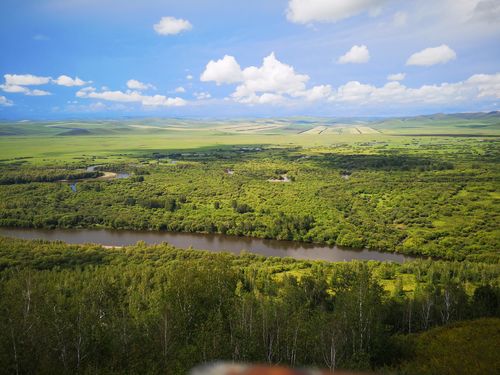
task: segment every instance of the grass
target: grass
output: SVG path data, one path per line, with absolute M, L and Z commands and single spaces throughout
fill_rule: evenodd
M 500 319 L 495 318 L 466 321 L 434 329 L 418 335 L 410 336 L 407 343 L 411 348 L 408 355 L 411 359 L 402 365 L 398 373 L 402 374 L 455 375 L 465 374 L 470 375 L 496 374 L 500 373 L 500 357 L 498 353 L 498 345 L 500 341 Z
M 143 134 L 139 132 L 132 132 L 126 135 L 103 136 L 87 135 L 58 137 L 54 136 L 9 136 L 0 137 L 0 159 L 10 159 L 28 157 L 34 162 L 51 161 L 73 161 L 80 157 L 94 157 L 98 159 L 107 158 L 111 160 L 123 160 L 129 157 L 135 157 L 145 152 L 161 150 L 183 150 L 208 147 L 220 147 L 238 145 L 261 145 L 315 147 L 329 147 L 339 144 L 373 143 L 378 142 L 390 143 L 386 148 L 402 148 L 409 139 L 405 137 L 393 137 L 381 134 L 324 134 L 302 135 L 292 134 L 284 135 L 262 134 L 237 134 L 205 132 L 183 132 L 177 131 L 160 134 Z M 412 141 L 416 144 L 439 144 L 439 139 L 425 139 L 412 137 Z

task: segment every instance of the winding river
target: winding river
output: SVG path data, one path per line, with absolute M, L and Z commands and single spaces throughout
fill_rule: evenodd
M 54 241 L 58 240 L 73 244 L 94 243 L 106 246 L 125 246 L 134 244 L 139 241 L 143 241 L 149 244 L 158 244 L 166 242 L 176 247 L 202 249 L 214 252 L 225 251 L 238 254 L 242 251 L 268 256 L 283 257 L 289 257 L 297 259 L 310 260 L 339 261 L 362 260 L 390 261 L 400 263 L 415 259 L 415 257 L 407 256 L 401 254 L 380 252 L 366 249 L 360 249 L 344 248 L 336 246 L 328 246 L 290 241 L 269 240 L 245 237 L 239 237 L 215 234 L 181 233 L 100 229 L 52 229 L 0 228 L 0 235 L 26 239 L 41 239 Z

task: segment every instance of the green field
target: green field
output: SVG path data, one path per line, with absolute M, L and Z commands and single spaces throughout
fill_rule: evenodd
M 429 135 L 445 135 L 455 137 L 500 137 L 500 115 L 495 112 L 486 114 L 454 115 L 440 115 L 382 120 L 372 119 L 334 119 L 314 118 L 250 119 L 217 121 L 208 120 L 158 119 L 136 119 L 92 121 L 22 122 L 0 122 L 0 159 L 7 159 L 28 157 L 38 161 L 71 160 L 84 156 L 97 157 L 116 157 L 120 153 L 133 156 L 145 151 L 184 149 L 230 145 L 292 145 L 305 147 L 318 146 L 330 146 L 340 142 L 351 144 L 358 142 L 388 142 L 392 145 L 401 146 L 409 141 L 405 138 L 401 139 L 397 136 L 404 135 L 419 139 L 423 135 L 426 142 L 436 142 L 435 138 L 428 140 Z

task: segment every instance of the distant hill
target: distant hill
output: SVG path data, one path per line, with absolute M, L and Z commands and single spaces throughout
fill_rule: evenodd
M 366 118 L 316 117 L 308 116 L 269 118 L 207 119 L 159 118 L 128 118 L 108 120 L 27 121 L 17 122 L 0 122 L 0 136 L 105 136 L 139 134 L 148 135 L 153 134 L 164 135 L 171 134 L 176 136 L 184 132 L 210 135 L 226 133 L 231 134 L 271 134 L 278 135 L 293 134 L 322 136 L 349 135 L 353 136 L 378 134 L 420 136 L 424 135 L 475 136 L 500 136 L 500 111 L 487 112 L 446 114 L 441 113 L 407 117 L 381 118 Z
M 452 136 L 469 135 L 475 135 L 482 136 L 487 135 L 496 136 L 500 136 L 500 111 L 491 112 L 446 114 L 437 114 L 408 117 L 390 118 L 371 123 L 370 126 L 383 133 L 390 134 L 415 135 L 448 135 Z
M 92 134 L 89 130 L 85 129 L 78 128 L 74 128 L 67 131 L 57 134 L 59 136 L 68 136 L 87 135 Z

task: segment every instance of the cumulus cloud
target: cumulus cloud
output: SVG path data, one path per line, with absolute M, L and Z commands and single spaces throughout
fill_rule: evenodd
M 0 85 L 0 89 L 2 89 L 2 91 L 10 93 L 24 93 L 28 91 L 29 90 L 25 87 L 17 85 L 1 84 Z
M 191 80 L 194 78 L 191 74 L 187 74 L 189 75 L 186 75 L 186 79 Z
M 427 104 L 450 104 L 474 101 L 480 100 L 484 98 L 496 99 L 500 99 L 500 73 L 490 75 L 486 74 L 477 74 L 472 76 L 466 80 L 454 83 L 444 83 L 433 85 L 424 85 L 418 88 L 409 88 L 396 81 L 390 82 L 380 87 L 368 84 L 364 84 L 357 81 L 351 81 L 339 87 L 330 98 L 331 101 L 346 102 L 351 102 L 362 105 L 367 104 L 395 103 L 400 104 L 412 104 L 416 103 Z
M 269 93 L 264 93 L 260 95 L 254 95 L 246 97 L 241 97 L 237 99 L 238 102 L 246 104 L 280 104 L 285 103 L 286 99 L 283 95 L 279 94 Z
M 22 86 L 41 85 L 49 83 L 52 79 L 49 77 L 45 77 L 28 74 L 19 75 L 15 74 L 5 74 L 4 76 L 6 85 L 18 85 Z
M 354 45 L 351 49 L 338 59 L 338 62 L 342 64 L 351 63 L 366 63 L 370 60 L 370 56 L 369 51 L 366 45 Z
M 412 55 L 407 59 L 406 65 L 426 66 L 430 66 L 438 64 L 443 64 L 455 59 L 456 59 L 456 55 L 455 51 L 448 46 L 444 44 L 437 47 L 427 48 Z
M 500 73 L 491 75 L 487 74 L 476 74 L 470 77 L 466 82 L 466 84 L 477 89 L 478 97 L 481 98 L 488 97 L 492 97 L 500 99 Z
M 60 75 L 57 79 L 53 79 L 52 82 L 58 85 L 63 86 L 69 87 L 78 86 L 82 86 L 86 84 L 88 84 L 88 82 L 84 81 L 77 77 L 73 78 L 70 77 L 66 75 Z
M 145 106 L 157 107 L 162 106 L 168 107 L 173 106 L 182 106 L 188 103 L 183 99 L 178 97 L 172 98 L 161 95 L 156 95 L 152 96 L 144 95 L 137 91 L 133 91 L 129 90 L 125 92 L 119 91 L 104 91 L 98 92 L 94 87 L 87 87 L 80 90 L 75 95 L 80 98 L 88 98 L 97 99 L 115 102 L 134 103 L 139 103 Z
M 174 35 L 179 33 L 183 31 L 187 31 L 192 29 L 192 25 L 189 21 L 182 19 L 178 19 L 174 17 L 162 17 L 158 23 L 153 26 L 154 30 L 160 35 Z
M 5 97 L 6 96 L 0 96 L 0 106 L 12 106 L 13 104 L 13 102 Z
M 387 80 L 392 81 L 401 81 L 405 79 L 406 75 L 405 73 L 394 73 L 396 74 L 391 74 L 387 76 Z
M 252 66 L 245 68 L 242 72 L 243 81 L 232 95 L 235 99 L 243 101 L 250 100 L 258 93 L 273 93 L 281 95 L 286 94 L 292 96 L 298 96 L 298 93 L 303 92 L 306 87 L 306 83 L 309 79 L 309 75 L 297 74 L 292 66 L 283 63 L 278 60 L 272 52 L 271 54 L 263 59 L 263 64 L 259 67 Z
M 332 92 L 332 87 L 329 85 L 318 85 L 318 86 L 311 87 L 313 88 L 298 93 L 297 97 L 302 97 L 306 99 L 307 101 L 312 102 L 318 101 L 326 98 L 330 96 Z
M 133 79 L 131 79 L 126 82 L 128 88 L 134 90 L 142 90 L 153 89 L 155 88 L 152 84 L 140 82 L 140 81 Z
M 178 87 L 174 90 L 177 93 L 185 93 L 186 91 L 186 89 L 184 87 L 180 86 Z
M 225 55 L 223 58 L 216 61 L 212 60 L 207 64 L 205 70 L 200 76 L 200 80 L 204 82 L 213 81 L 218 85 L 225 83 L 231 83 L 240 82 L 243 78 L 241 68 L 233 56 Z
M 305 88 L 310 76 L 296 73 L 293 67 L 279 61 L 273 52 L 270 55 L 264 58 L 261 67 L 250 66 L 242 70 L 234 57 L 226 55 L 221 59 L 216 61 L 210 60 L 200 78 L 203 82 L 212 81 L 217 84 L 228 83 L 239 83 L 235 90 L 230 97 L 237 102 L 251 104 L 275 104 L 283 102 L 291 98 L 303 97 L 307 100 L 317 100 L 328 95 L 329 85 L 316 86 L 310 89 Z
M 153 96 L 143 96 L 141 101 L 142 105 L 147 106 L 151 106 L 155 107 L 160 106 L 170 107 L 173 106 L 177 107 L 186 105 L 188 103 L 184 99 L 177 97 L 172 98 L 170 97 L 166 97 L 162 95 L 155 95 Z
M 374 15 L 380 12 L 380 9 L 388 0 L 290 0 L 286 12 L 288 20 L 292 22 L 304 24 L 310 23 L 315 21 L 322 22 L 334 22 L 354 16 L 366 12 Z
M 259 67 L 251 66 L 246 68 L 241 72 L 242 82 L 231 96 L 237 101 L 245 103 L 261 103 L 264 99 L 266 103 L 277 102 L 281 100 L 277 95 L 281 96 L 285 94 L 291 96 L 298 96 L 298 93 L 303 92 L 306 87 L 306 83 L 309 79 L 308 75 L 297 74 L 292 66 L 283 63 L 276 59 L 274 53 L 272 53 L 263 59 L 263 64 Z M 259 93 L 264 96 L 259 100 Z
M 25 93 L 26 95 L 31 96 L 44 96 L 53 95 L 49 92 L 44 90 L 35 89 L 33 90 L 27 90 Z
M 5 92 L 12 93 L 22 93 L 29 96 L 44 96 L 51 95 L 51 93 L 47 91 L 36 89 L 32 89 L 22 86 L 18 85 L 6 84 L 0 84 L 0 89 Z
M 45 90 L 36 89 L 32 89 L 26 86 L 46 85 L 50 83 L 58 85 L 70 87 L 73 86 L 81 86 L 88 83 L 77 77 L 73 78 L 65 75 L 62 75 L 55 79 L 50 78 L 52 77 L 37 76 L 29 74 L 24 74 L 20 75 L 14 74 L 4 74 L 5 84 L 0 84 L 0 89 L 5 92 L 14 93 L 22 93 L 29 96 L 44 96 L 51 95 L 51 93 Z
M 494 74 L 476 74 L 463 81 L 420 86 L 415 88 L 406 86 L 400 82 L 406 78 L 406 73 L 398 73 L 387 75 L 389 82 L 381 86 L 374 85 L 357 81 L 350 81 L 334 89 L 329 85 L 325 84 L 307 88 L 309 76 L 297 73 L 292 66 L 280 62 L 273 53 L 264 58 L 261 66 L 252 66 L 234 71 L 229 77 L 240 77 L 235 90 L 229 97 L 234 101 L 251 105 L 260 104 L 283 105 L 304 102 L 332 102 L 342 104 L 374 106 L 398 104 L 410 106 L 421 105 L 451 105 L 500 99 L 500 73 Z M 223 75 L 216 75 L 211 78 L 215 82 L 235 81 Z

